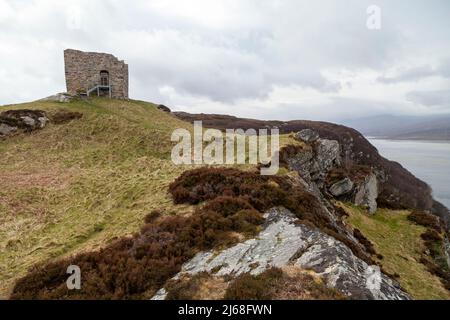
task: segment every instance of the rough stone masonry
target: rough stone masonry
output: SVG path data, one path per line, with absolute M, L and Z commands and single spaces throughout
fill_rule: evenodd
M 102 95 L 109 95 L 113 98 L 124 99 L 128 99 L 128 83 L 129 79 L 128 72 L 128 65 L 111 54 L 90 52 L 84 52 L 77 50 L 67 49 L 64 51 L 65 69 L 67 92 L 72 95 L 83 94 L 88 93 L 90 89 L 94 93 Z

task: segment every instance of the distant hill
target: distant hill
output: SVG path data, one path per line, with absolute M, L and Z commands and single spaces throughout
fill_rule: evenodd
M 377 116 L 367 117 L 355 119 L 351 119 L 342 121 L 342 124 L 356 129 L 366 136 L 395 139 L 428 140 L 450 140 L 450 115 L 428 116 L 405 116 L 383 115 L 379 115 Z

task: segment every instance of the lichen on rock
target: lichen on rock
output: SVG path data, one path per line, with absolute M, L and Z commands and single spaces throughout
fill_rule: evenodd
M 376 213 L 377 208 L 378 186 L 376 175 L 372 174 L 367 176 L 363 182 L 356 187 L 356 191 L 354 199 L 354 204 L 367 208 L 370 214 Z
M 382 299 L 397 300 L 410 299 L 409 295 L 402 291 L 397 283 L 382 273 L 379 274 L 379 287 L 374 289 L 368 285 L 369 278 L 367 271 L 371 269 L 368 264 L 355 256 L 349 248 L 339 241 L 317 229 L 299 223 L 298 219 L 289 210 L 282 208 L 273 208 L 265 214 L 266 221 L 263 229 L 257 237 L 238 244 L 222 251 L 211 251 L 201 252 L 182 266 L 182 270 L 173 279 L 186 275 L 191 276 L 205 272 L 217 277 L 229 277 L 234 278 L 246 273 L 257 275 L 273 267 L 295 266 L 304 269 L 310 270 L 322 278 L 327 287 L 333 288 L 354 299 Z M 164 299 L 167 291 L 163 287 L 152 299 Z
M 333 196 L 338 197 L 345 195 L 349 193 L 353 190 L 354 184 L 352 180 L 351 180 L 347 177 L 333 184 L 329 189 L 330 192 Z

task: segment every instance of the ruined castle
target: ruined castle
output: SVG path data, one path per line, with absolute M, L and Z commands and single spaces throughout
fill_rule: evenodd
M 119 60 L 114 56 L 110 54 L 89 52 L 84 52 L 71 49 L 64 50 L 65 72 L 67 92 L 72 95 L 89 95 L 108 96 L 112 98 L 124 99 L 128 99 L 128 65 L 123 61 Z

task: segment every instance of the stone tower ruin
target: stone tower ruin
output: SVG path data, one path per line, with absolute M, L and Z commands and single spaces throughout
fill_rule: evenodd
M 84 52 L 71 49 L 64 50 L 65 70 L 67 93 L 74 95 L 85 95 L 89 96 L 94 94 L 100 96 L 108 96 L 112 98 L 124 99 L 128 99 L 128 65 L 123 61 L 118 60 L 116 57 L 110 54 L 89 52 Z

